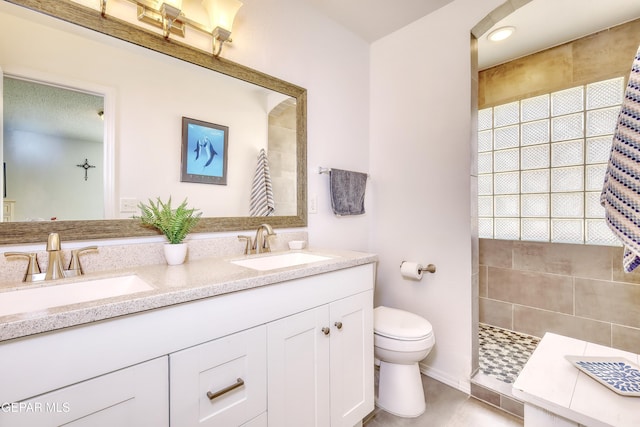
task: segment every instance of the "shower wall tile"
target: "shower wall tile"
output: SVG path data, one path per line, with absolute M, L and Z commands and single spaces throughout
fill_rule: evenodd
M 547 331 L 640 353 L 640 270 L 624 274 L 622 267 L 623 248 L 619 247 L 480 239 L 479 298 L 479 312 L 480 322 L 540 337 Z
M 509 240 L 480 239 L 479 246 L 480 251 L 479 256 L 479 261 L 480 265 L 507 268 L 512 268 L 513 262 L 512 250 L 514 242 Z
M 640 285 L 583 279 L 577 278 L 575 284 L 575 295 L 576 315 L 602 321 L 640 328 Z
M 607 346 L 611 346 L 611 325 L 607 323 L 549 311 L 515 305 L 514 308 L 514 330 L 538 337 L 542 337 L 547 332 L 551 332 Z
M 547 310 L 571 314 L 573 313 L 573 282 L 571 277 L 537 272 L 488 267 L 488 297 L 497 300 L 530 306 Z
M 479 317 L 480 323 L 488 324 L 506 329 L 513 329 L 513 324 L 512 320 L 513 314 L 513 306 L 512 304 L 481 297 L 479 299 Z
M 610 280 L 612 273 L 610 247 L 559 243 L 513 242 L 513 269 L 526 270 L 580 277 Z
M 487 274 L 488 274 L 487 270 L 488 270 L 487 266 L 481 265 L 479 267 L 479 296 L 482 297 L 487 297 L 488 295 Z
M 612 327 L 612 347 L 635 353 L 640 355 L 640 329 L 632 328 L 613 324 Z

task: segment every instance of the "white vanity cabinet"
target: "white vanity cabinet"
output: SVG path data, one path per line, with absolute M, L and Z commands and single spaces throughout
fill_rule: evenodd
M 127 426 L 181 427 L 200 426 L 249 427 L 354 426 L 373 409 L 373 298 L 374 264 L 368 263 L 300 278 L 286 276 L 288 280 L 164 307 L 0 342 L 0 365 L 3 369 L 0 384 L 0 426 Z M 55 413 L 29 411 L 28 404 L 38 402 L 53 411 L 59 405 L 60 411 Z M 11 413 L 12 402 L 22 407 Z
M 267 331 L 269 393 L 268 417 L 269 425 L 281 427 L 314 426 L 351 427 L 364 418 L 373 408 L 373 291 L 367 291 L 270 323 Z
M 165 356 L 54 391 L 40 395 L 12 405 L 4 402 L 0 415 L 0 426 L 23 427 L 53 427 L 63 425 L 77 427 L 133 427 L 144 426 L 167 427 L 169 423 L 169 413 L 166 403 L 168 392 L 168 364 Z

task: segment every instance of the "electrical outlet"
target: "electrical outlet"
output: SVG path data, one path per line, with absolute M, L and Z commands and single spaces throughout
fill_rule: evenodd
M 309 214 L 317 214 L 318 212 L 318 199 L 316 194 L 313 194 L 309 199 L 309 209 L 308 207 Z
M 123 213 L 134 213 L 138 211 L 138 200 L 133 198 L 121 198 L 120 201 L 120 212 Z

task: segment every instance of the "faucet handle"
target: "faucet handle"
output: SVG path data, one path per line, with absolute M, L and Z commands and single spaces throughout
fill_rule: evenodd
M 46 251 L 60 251 L 61 247 L 59 235 L 58 233 L 50 233 L 48 237 L 47 245 L 46 247 Z
M 250 253 L 251 242 L 251 238 L 250 236 L 238 235 L 238 239 L 241 241 L 244 240 L 245 242 L 244 254 L 246 255 Z
M 26 257 L 28 260 L 27 270 L 23 279 L 24 282 L 31 282 L 37 280 L 37 275 L 41 275 L 41 271 L 38 262 L 36 253 L 14 252 L 4 252 L 5 257 L 11 257 L 15 256 L 22 257 Z
M 99 247 L 95 246 L 90 246 L 71 250 L 71 258 L 69 266 L 67 270 L 69 273 L 69 275 L 80 275 L 84 274 L 84 272 L 79 257 L 82 253 L 90 251 L 97 251 Z

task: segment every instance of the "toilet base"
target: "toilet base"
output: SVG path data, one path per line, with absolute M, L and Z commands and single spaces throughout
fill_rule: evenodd
M 397 364 L 380 361 L 380 370 L 378 392 L 378 396 L 376 400 L 376 406 L 393 415 L 409 418 L 417 417 L 424 413 L 426 406 L 421 374 L 419 368 L 418 363 L 408 364 Z

